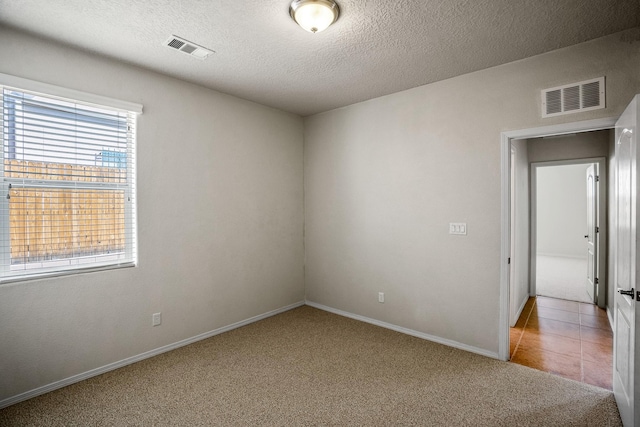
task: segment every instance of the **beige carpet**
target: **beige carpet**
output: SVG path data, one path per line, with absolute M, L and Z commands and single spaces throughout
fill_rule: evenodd
M 324 425 L 519 426 L 618 426 L 622 424 L 611 392 L 514 364 L 493 360 L 304 306 L 259 322 L 64 388 L 13 406 L 0 411 L 0 425 L 115 426 L 169 425 L 175 426 L 220 425 L 273 425 L 284 426 Z

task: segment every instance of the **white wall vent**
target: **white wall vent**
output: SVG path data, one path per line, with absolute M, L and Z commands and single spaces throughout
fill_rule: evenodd
M 542 117 L 549 117 L 592 110 L 605 108 L 605 78 L 601 77 L 585 81 L 542 90 Z
M 195 44 L 177 36 L 173 35 L 162 44 L 168 47 L 172 48 L 196 58 L 202 60 L 206 59 L 207 57 L 215 52 L 211 50 Z

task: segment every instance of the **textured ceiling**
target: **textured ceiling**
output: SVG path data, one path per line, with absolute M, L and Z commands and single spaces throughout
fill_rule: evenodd
M 308 33 L 297 26 L 287 14 L 290 0 L 0 0 L 0 24 L 21 30 L 196 83 L 216 90 L 304 116 L 516 60 L 585 41 L 640 25 L 640 1 L 632 0 L 339 0 L 342 15 L 333 26 L 319 34 Z M 161 45 L 173 34 L 216 51 L 213 56 L 202 62 Z

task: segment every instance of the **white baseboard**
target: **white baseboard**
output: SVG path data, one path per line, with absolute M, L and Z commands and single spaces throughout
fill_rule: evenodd
M 264 319 L 290 310 L 305 305 L 304 300 L 242 321 L 207 332 L 152 350 L 97 368 L 69 377 L 5 399 L 0 401 L 0 409 L 7 407 L 20 402 L 87 379 L 140 361 L 196 342 Z
M 614 321 L 613 314 L 609 308 L 607 307 L 606 311 L 609 323 L 612 331 L 614 331 Z
M 484 356 L 500 360 L 499 356 L 497 352 L 492 352 L 476 347 L 424 333 L 385 322 L 359 315 L 347 312 L 310 301 L 306 301 L 306 305 L 325 311 L 364 322 L 419 338 L 445 345 Z

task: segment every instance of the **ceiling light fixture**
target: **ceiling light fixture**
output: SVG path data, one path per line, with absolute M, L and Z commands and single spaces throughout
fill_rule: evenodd
M 340 10 L 338 4 L 333 0 L 293 0 L 290 6 L 290 14 L 294 21 L 304 29 L 313 33 L 320 32 L 326 29 L 338 19 Z

